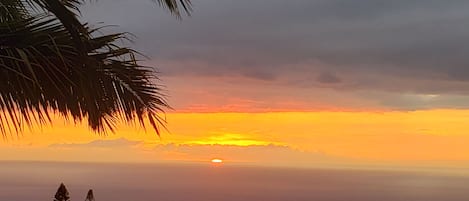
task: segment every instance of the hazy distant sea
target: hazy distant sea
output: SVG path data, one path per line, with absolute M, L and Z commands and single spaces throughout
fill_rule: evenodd
M 0 201 L 51 201 L 60 182 L 65 182 L 72 196 L 72 201 L 84 200 L 86 191 L 93 187 L 97 201 L 246 201 L 377 201 L 469 201 L 469 177 L 438 174 L 412 172 L 349 170 L 301 169 L 226 166 L 220 167 L 214 167 L 209 164 L 205 165 L 131 164 L 54 163 L 30 162 L 0 162 Z

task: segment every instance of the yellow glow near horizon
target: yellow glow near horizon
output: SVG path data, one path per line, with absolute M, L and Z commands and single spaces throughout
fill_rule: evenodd
M 260 139 L 254 139 L 250 138 L 249 134 L 226 133 L 225 133 L 222 132 L 218 133 L 214 133 L 214 135 L 206 137 L 205 139 L 199 140 L 190 141 L 186 142 L 187 144 L 206 145 L 227 145 L 244 146 L 261 145 L 265 145 L 272 144 L 272 142 L 259 140 Z
M 318 153 L 333 157 L 372 160 L 413 161 L 447 161 L 451 160 L 458 161 L 469 160 L 469 152 L 467 126 L 469 122 L 469 110 L 426 110 L 407 112 L 286 112 L 256 113 L 167 113 L 168 125 L 171 134 L 163 133 L 160 140 L 150 129 L 145 133 L 143 129 L 122 124 L 118 127 L 116 133 L 103 136 L 94 134 L 83 124 L 75 125 L 67 123 L 60 119 L 55 119 L 53 127 L 45 126 L 40 130 L 25 133 L 21 136 L 10 138 L 4 141 L 0 141 L 0 147 L 9 147 L 15 150 L 22 150 L 37 147 L 47 148 L 54 144 L 86 144 L 96 140 L 112 140 L 121 138 L 142 143 L 132 146 L 132 149 L 138 148 L 143 150 L 144 154 L 151 155 L 154 146 L 169 144 L 180 145 L 189 145 L 193 147 L 217 145 L 223 146 L 254 147 L 284 146 L 299 151 L 300 156 L 303 152 Z M 164 152 L 169 159 L 174 158 L 191 160 L 192 149 L 188 150 L 182 153 L 169 150 Z M 81 153 L 82 149 L 77 146 L 73 148 L 66 148 L 71 152 Z M 115 149 L 106 144 L 101 146 L 99 150 L 105 150 L 107 145 L 110 151 Z M 261 157 L 274 157 L 265 154 Z M 123 150 L 125 145 L 119 145 Z M 91 158 L 98 157 L 90 154 Z M 237 155 L 240 160 L 244 157 Z M 40 154 L 34 152 L 30 155 Z M 14 156 L 15 152 L 9 154 Z

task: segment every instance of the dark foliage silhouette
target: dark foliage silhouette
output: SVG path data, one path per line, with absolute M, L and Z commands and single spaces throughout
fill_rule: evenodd
M 62 183 L 61 183 L 54 197 L 55 197 L 54 201 L 68 201 L 70 200 L 69 193 L 64 184 Z
M 93 191 L 94 190 L 90 189 L 87 194 L 85 201 L 95 201 L 93 193 Z
M 140 65 L 136 51 L 127 47 L 123 47 L 119 41 L 126 38 L 125 33 L 103 34 L 97 29 L 92 28 L 86 23 L 81 22 L 78 15 L 80 6 L 86 1 L 80 0 L 0 0 L 0 111 L 0 130 L 3 134 L 22 131 L 25 125 L 30 126 L 35 122 L 41 124 L 51 122 L 50 113 L 57 113 L 76 122 L 86 120 L 91 129 L 100 133 L 104 133 L 109 130 L 113 131 L 117 119 L 121 118 L 128 122 L 137 121 L 144 127 L 147 121 L 159 134 L 159 126 L 164 125 L 165 120 L 161 115 L 168 106 L 166 102 L 157 78 L 151 67 Z M 154 0 L 159 4 L 168 9 L 172 14 L 181 17 L 180 10 L 190 12 L 190 0 Z
M 67 189 L 63 183 L 61 183 L 54 197 L 55 199 L 52 201 L 70 201 L 70 198 L 69 193 Z M 90 189 L 87 194 L 85 200 L 86 201 L 95 201 L 92 188 Z

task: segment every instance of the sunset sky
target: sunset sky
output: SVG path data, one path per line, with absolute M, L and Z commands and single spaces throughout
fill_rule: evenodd
M 469 1 L 413 0 L 293 0 L 258 0 L 244 1 L 222 0 L 193 0 L 193 13 L 178 20 L 149 0 L 101 0 L 88 3 L 81 14 L 83 19 L 96 27 L 109 24 L 118 26 L 105 28 L 102 32 L 129 32 L 135 35 L 130 45 L 149 57 L 145 64 L 157 67 L 170 104 L 175 109 L 167 111 L 168 130 L 159 137 L 149 128 L 145 131 L 137 126 L 120 124 L 115 134 L 98 135 L 90 131 L 85 125 L 69 123 L 59 117 L 55 117 L 53 126 L 36 127 L 18 136 L 13 134 L 0 142 L 0 158 L 7 160 L 51 160 L 117 162 L 207 162 L 214 158 L 222 158 L 228 163 L 291 166 L 331 166 L 356 165 L 469 167 L 469 58 Z

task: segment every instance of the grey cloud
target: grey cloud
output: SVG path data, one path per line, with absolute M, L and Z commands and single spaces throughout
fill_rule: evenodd
M 139 141 L 133 141 L 123 138 L 118 138 L 120 139 L 110 140 L 97 140 L 86 143 L 69 143 L 55 144 L 49 145 L 49 147 L 54 148 L 112 148 L 123 147 L 123 148 L 135 146 L 143 143 Z
M 437 108 L 443 108 L 464 109 L 468 107 L 469 100 L 469 96 L 453 95 L 447 95 L 443 96 L 428 94 L 422 94 L 418 95 L 412 94 L 404 94 L 396 96 L 392 96 L 388 95 L 383 95 L 377 96 L 381 104 L 389 107 L 389 108 L 405 110 L 417 110 Z
M 180 21 L 160 10 L 149 0 L 132 1 L 114 0 L 103 0 L 87 5 L 83 12 L 84 18 L 91 22 L 103 22 L 120 26 L 117 30 L 133 32 L 137 37 L 134 46 L 152 58 L 151 64 L 157 65 L 164 76 L 178 76 L 187 75 L 217 77 L 230 76 L 239 76 L 268 81 L 281 85 L 289 84 L 293 87 L 317 87 L 329 82 L 337 83 L 328 87 L 340 90 L 359 90 L 386 91 L 394 93 L 451 94 L 467 94 L 469 79 L 469 15 L 469 1 L 461 0 L 448 1 L 432 0 L 294 0 L 290 1 L 271 0 L 234 1 L 228 0 L 212 1 L 206 0 L 194 1 L 194 12 L 192 17 L 187 17 Z M 322 72 L 336 72 L 337 79 Z
M 397 1 L 375 0 L 345 1 L 341 0 L 297 0 L 288 2 L 277 0 L 255 0 L 247 4 L 241 1 L 195 1 L 195 10 L 192 17 L 179 22 L 163 12 L 156 10 L 150 1 L 140 1 L 113 1 L 114 6 L 107 1 L 102 1 L 89 5 L 83 15 L 91 21 L 104 21 L 108 23 L 120 25 L 124 31 L 131 31 L 138 36 L 137 47 L 143 50 L 155 60 L 200 61 L 207 63 L 205 68 L 180 65 L 169 68 L 159 67 L 168 74 L 177 74 L 184 71 L 202 75 L 216 71 L 220 73 L 246 75 L 265 79 L 265 75 L 274 76 L 281 76 L 289 72 L 293 65 L 315 59 L 327 64 L 327 68 L 338 70 L 376 71 L 386 73 L 392 72 L 397 74 L 420 73 L 419 77 L 425 78 L 427 73 L 437 73 L 443 77 L 466 80 L 469 75 L 466 56 L 469 51 L 469 2 L 461 1 L 395 0 Z M 119 15 L 124 10 L 132 12 L 131 16 Z M 315 66 L 305 70 L 318 71 Z
M 333 84 L 340 83 L 341 81 L 339 77 L 338 77 L 334 74 L 327 72 L 323 72 L 317 76 L 317 81 L 321 83 L 328 84 Z

